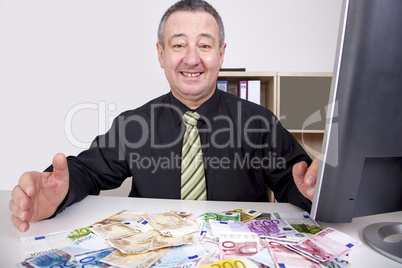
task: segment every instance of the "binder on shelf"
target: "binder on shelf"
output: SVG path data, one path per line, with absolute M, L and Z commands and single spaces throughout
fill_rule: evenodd
M 259 80 L 249 80 L 248 83 L 248 100 L 255 103 L 259 105 L 261 104 L 261 81 Z
M 243 99 L 247 100 L 248 96 L 248 82 L 246 81 L 239 81 L 238 93 L 238 97 Z
M 221 90 L 225 92 L 228 92 L 228 81 L 226 81 L 218 80 L 217 83 L 217 87 L 220 91 Z

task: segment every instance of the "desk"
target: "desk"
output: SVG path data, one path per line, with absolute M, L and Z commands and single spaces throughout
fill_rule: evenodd
M 136 198 L 101 196 L 89 196 L 82 201 L 73 205 L 53 219 L 45 220 L 31 224 L 31 228 L 25 233 L 21 233 L 14 228 L 10 219 L 11 213 L 7 207 L 11 198 L 11 191 L 0 191 L 0 211 L 3 216 L 0 225 L 1 238 L 0 247 L 0 267 L 13 267 L 19 262 L 25 259 L 19 239 L 23 237 L 37 236 L 55 232 L 59 232 L 89 225 L 124 209 L 137 210 L 145 210 L 151 212 L 162 212 L 169 209 L 183 211 L 190 211 L 197 215 L 208 211 L 217 212 L 244 207 L 258 210 L 266 212 L 297 212 L 303 210 L 290 204 L 282 203 L 227 202 L 215 201 L 191 201 Z M 362 234 L 363 228 L 369 224 L 379 221 L 401 221 L 402 217 L 402 211 L 400 212 L 390 213 L 373 216 L 356 218 L 352 223 L 331 224 L 319 222 L 322 227 L 332 227 L 348 234 L 356 239 L 363 241 Z M 350 255 L 350 260 L 353 268 L 360 267 L 402 267 L 402 265 L 394 261 L 383 256 L 370 248 L 364 243 L 352 251 Z

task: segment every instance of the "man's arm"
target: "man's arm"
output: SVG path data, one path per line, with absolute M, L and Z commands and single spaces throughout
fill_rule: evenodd
M 20 177 L 18 185 L 12 190 L 12 198 L 9 204 L 9 208 L 12 213 L 12 221 L 15 227 L 22 232 L 26 231 L 31 227 L 29 223 L 47 218 L 53 215 L 58 207 L 62 202 L 67 194 L 69 186 L 69 172 L 66 157 L 62 154 L 57 154 L 53 159 L 53 172 L 26 172 Z
M 294 165 L 292 171 L 294 181 L 300 192 L 307 198 L 311 201 L 313 200 L 316 180 L 318 172 L 319 162 L 319 158 L 315 158 L 309 167 L 306 162 L 300 162 Z

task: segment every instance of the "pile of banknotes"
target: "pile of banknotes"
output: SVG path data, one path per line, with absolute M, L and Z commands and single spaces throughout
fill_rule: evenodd
M 190 212 L 168 211 L 156 213 L 126 210 L 117 213 L 86 227 L 37 237 L 22 238 L 21 243 L 27 259 L 17 265 L 21 267 L 81 267 L 127 267 L 156 268 L 175 267 L 180 268 L 203 267 L 231 267 L 235 268 L 258 267 L 350 267 L 346 255 L 361 243 L 341 232 L 331 228 L 322 229 L 306 212 L 290 213 L 265 213 L 250 209 L 235 209 L 230 211 L 204 213 L 203 215 L 194 215 Z

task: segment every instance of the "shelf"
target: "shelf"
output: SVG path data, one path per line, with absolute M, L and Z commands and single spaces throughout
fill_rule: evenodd
M 239 81 L 244 80 L 261 80 L 261 105 L 271 110 L 279 119 L 285 128 L 296 138 L 306 151 L 312 158 L 319 156 L 321 151 L 322 142 L 325 130 L 326 116 L 326 107 L 328 103 L 332 77 L 332 73 L 326 72 L 246 72 L 220 72 L 218 80 L 224 80 L 228 81 L 228 91 L 233 94 L 237 95 L 237 90 Z

